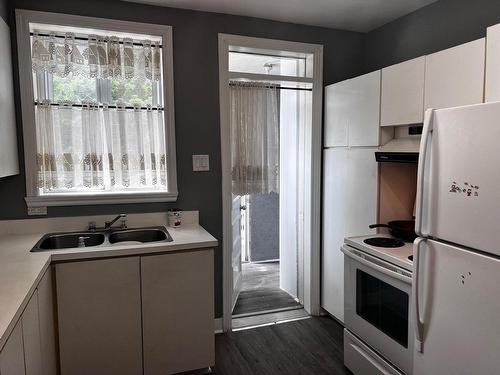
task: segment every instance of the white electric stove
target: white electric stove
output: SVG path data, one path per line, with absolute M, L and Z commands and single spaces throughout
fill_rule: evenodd
M 369 375 L 377 373 L 396 375 L 411 374 L 414 338 L 413 323 L 411 316 L 411 299 L 413 243 L 405 242 L 389 235 L 372 235 L 346 238 L 341 250 L 344 254 L 344 317 L 345 321 L 344 340 L 344 364 L 356 375 Z
M 411 272 L 413 269 L 413 242 L 406 242 L 391 236 L 378 234 L 374 235 L 362 236 L 344 238 L 346 244 L 376 257 L 403 268 Z

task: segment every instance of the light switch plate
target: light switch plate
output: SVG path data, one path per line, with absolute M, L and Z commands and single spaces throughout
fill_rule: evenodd
M 192 155 L 193 167 L 193 171 L 208 171 L 210 170 L 209 163 L 209 155 Z

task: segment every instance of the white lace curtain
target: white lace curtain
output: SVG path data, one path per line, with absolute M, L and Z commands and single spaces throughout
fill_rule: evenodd
M 130 38 L 119 39 L 115 36 L 101 36 L 92 34 L 85 37 L 76 37 L 74 33 L 67 33 L 62 37 L 51 31 L 34 31 L 32 41 L 32 62 L 33 70 L 37 72 L 46 72 L 66 77 L 70 74 L 80 75 L 92 78 L 122 78 L 126 79 L 141 78 L 157 81 L 161 79 L 161 56 L 159 42 L 147 40 L 135 41 Z
M 49 102 L 36 106 L 38 185 L 43 192 L 86 191 L 146 190 L 166 190 L 167 182 L 166 156 L 163 111 L 101 108 L 91 105 L 80 108 L 65 106 L 53 107 Z
M 164 111 L 157 99 L 162 97 L 161 93 L 153 97 L 153 90 L 140 98 L 142 106 L 126 100 L 134 99 L 134 93 L 123 99 L 114 85 L 118 79 L 123 86 L 143 88 L 143 82 L 153 82 L 161 91 L 162 83 L 162 63 L 159 43 L 93 35 L 83 38 L 68 32 L 62 39 L 52 31 L 34 32 L 32 41 L 32 65 L 35 84 L 35 109 L 37 148 L 38 186 L 40 194 L 61 193 L 144 191 L 167 191 L 167 157 L 164 116 Z M 77 102 L 55 102 L 54 98 L 61 97 L 65 90 L 80 90 L 84 83 L 98 93 L 92 101 L 81 99 Z M 81 83 L 77 78 L 82 76 L 95 81 Z M 56 85 L 55 77 L 66 77 Z M 112 97 L 116 106 L 111 105 L 108 99 Z M 153 107 L 148 103 L 159 103 Z
M 276 86 L 268 83 L 240 82 L 230 82 L 231 139 L 232 161 L 232 187 L 234 195 L 244 195 L 256 193 L 262 193 L 279 192 L 279 124 L 278 91 Z

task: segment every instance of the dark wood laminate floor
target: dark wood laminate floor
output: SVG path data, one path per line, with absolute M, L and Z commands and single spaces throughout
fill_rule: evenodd
M 342 326 L 329 317 L 313 318 L 234 332 L 216 335 L 216 365 L 213 373 L 220 375 L 245 375 L 249 374 L 268 375 L 280 374 L 293 375 L 346 375 L 351 373 L 343 364 L 343 330 Z
M 294 307 L 300 307 L 300 304 L 291 296 L 279 287 L 279 262 L 272 262 L 270 263 L 244 263 L 242 266 L 242 289 L 233 311 L 233 315 L 247 314 L 252 313 L 270 310 Z

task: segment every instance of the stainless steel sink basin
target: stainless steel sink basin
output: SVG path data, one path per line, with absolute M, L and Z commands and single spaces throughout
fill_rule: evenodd
M 82 233 L 60 234 L 56 234 L 45 236 L 43 237 L 39 247 L 41 251 L 46 250 L 50 250 L 71 248 L 75 248 L 79 247 L 97 246 L 103 244 L 105 240 L 105 236 L 103 233 L 81 232 Z M 84 246 L 80 245 L 84 244 Z
M 58 233 L 47 234 L 43 236 L 31 250 L 31 252 L 35 252 L 48 251 L 62 249 L 76 249 L 88 247 L 99 247 L 108 246 L 125 242 L 138 242 L 142 243 L 161 242 L 169 242 L 174 241 L 165 227 L 150 227 L 148 228 L 124 229 L 114 229 L 100 230 L 84 232 Z
M 109 242 L 112 244 L 122 242 L 132 241 L 144 243 L 151 242 L 166 241 L 173 241 L 166 230 L 158 229 L 139 229 L 125 230 L 114 232 L 109 235 Z

